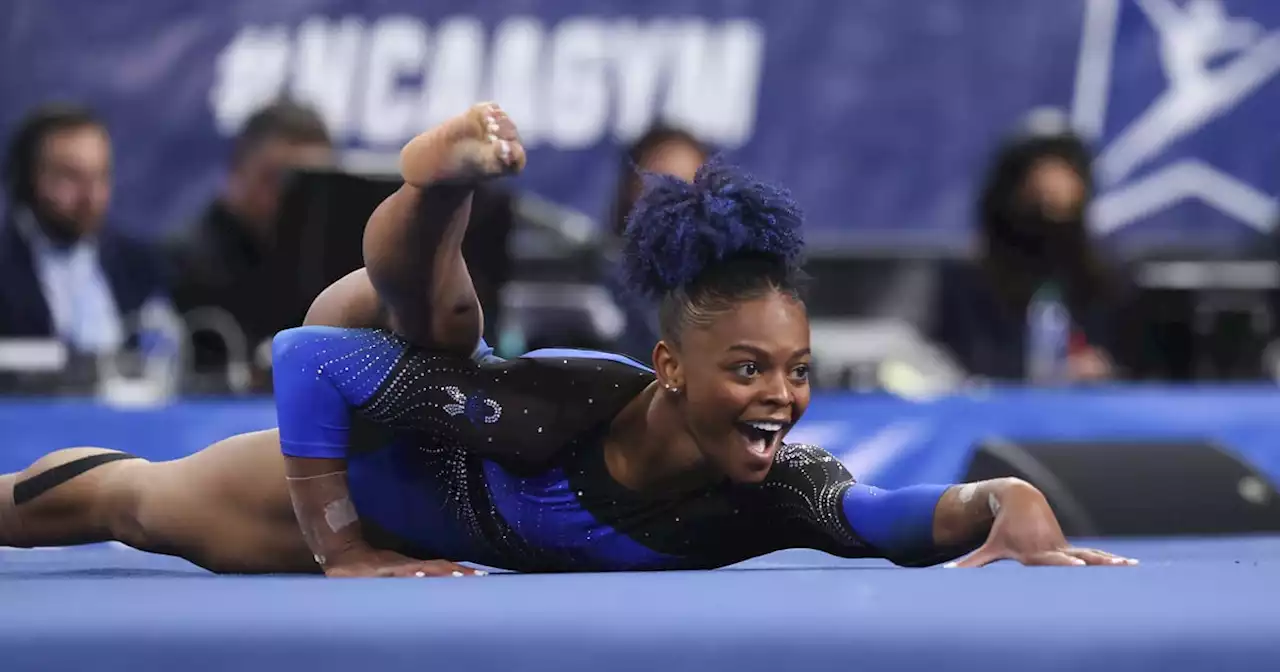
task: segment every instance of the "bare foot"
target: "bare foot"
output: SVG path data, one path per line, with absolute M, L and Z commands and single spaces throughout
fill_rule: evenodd
M 466 112 L 415 138 L 406 145 L 401 154 L 401 171 L 406 182 L 419 187 L 442 181 L 476 182 L 518 173 L 525 167 L 527 158 L 515 124 L 496 103 L 482 103 L 472 107 Z

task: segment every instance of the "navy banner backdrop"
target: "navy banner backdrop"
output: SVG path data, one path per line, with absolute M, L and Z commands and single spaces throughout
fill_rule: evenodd
M 117 142 L 118 192 L 114 215 L 120 226 L 143 233 L 161 230 L 192 214 L 215 190 L 228 149 L 227 138 L 257 106 L 284 92 L 320 107 L 353 166 L 385 170 L 404 139 L 479 99 L 497 99 L 516 117 L 533 151 L 521 187 L 598 217 L 615 177 L 617 148 L 660 118 L 690 128 L 765 177 L 786 181 L 811 215 L 811 239 L 828 246 L 897 245 L 963 248 L 969 243 L 971 195 L 992 143 L 1034 108 L 1057 107 L 1094 141 L 1099 154 L 1099 195 L 1094 224 L 1117 243 L 1143 245 L 1192 240 L 1202 244 L 1239 244 L 1271 229 L 1276 212 L 1280 51 L 1280 5 L 1270 0 L 982 0 L 791 0 L 506 0 L 295 0 L 174 3 L 157 0 L 10 0 L 0 8 L 0 131 L 7 131 L 28 106 L 52 98 L 78 98 L 97 105 L 109 119 Z

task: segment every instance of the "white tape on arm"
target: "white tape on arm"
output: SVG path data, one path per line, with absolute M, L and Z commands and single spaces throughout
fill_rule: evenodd
M 356 510 L 350 499 L 344 498 L 331 502 L 324 507 L 324 518 L 331 531 L 337 533 L 355 523 L 359 519 Z

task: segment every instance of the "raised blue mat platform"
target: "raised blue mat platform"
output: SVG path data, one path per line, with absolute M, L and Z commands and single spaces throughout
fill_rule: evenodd
M 976 444 L 984 439 L 1073 441 L 1208 440 L 1237 455 L 1275 483 L 1280 483 L 1280 387 L 1250 386 L 1180 388 L 1155 386 L 1108 386 L 1057 390 L 996 389 L 917 403 L 883 394 L 815 394 L 809 411 L 788 440 L 817 444 L 836 454 L 859 480 L 889 488 L 922 482 L 945 482 L 960 478 Z M 156 461 L 184 456 L 233 434 L 268 428 L 275 425 L 275 411 L 269 400 L 187 402 L 153 410 L 123 411 L 80 400 L 0 400 L 0 471 L 17 471 L 51 450 L 76 445 L 94 445 L 128 451 Z
M 497 575 L 469 579 L 340 580 L 274 577 L 214 577 L 183 562 L 108 545 L 73 549 L 0 550 L 0 668 L 6 672 L 183 670 L 396 672 L 425 670 L 598 672 L 763 671 L 884 669 L 896 672 L 966 670 L 1175 672 L 1273 669 L 1280 658 L 1280 537 L 1192 540 L 1110 541 L 1098 545 L 1142 559 L 1139 568 L 1046 569 L 999 565 L 982 570 L 898 569 L 881 562 L 847 562 L 804 550 L 775 554 L 723 571 L 570 575 Z

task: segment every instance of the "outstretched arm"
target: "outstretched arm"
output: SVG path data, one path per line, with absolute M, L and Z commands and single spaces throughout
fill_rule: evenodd
M 900 565 L 922 566 L 952 560 L 972 551 L 969 556 L 953 566 L 975 567 L 1006 559 L 1029 565 L 1107 565 L 1136 563 L 1101 551 L 1074 548 L 1067 541 L 1047 500 L 1035 487 L 1019 479 L 1003 478 L 980 482 L 945 486 L 914 486 L 897 490 L 883 490 L 859 484 L 852 485 L 844 494 L 843 510 L 850 527 L 863 539 Z
M 1032 485 L 1015 477 L 953 485 L 917 485 L 891 490 L 857 483 L 838 459 L 815 445 L 788 444 L 776 459 L 767 479 L 772 487 L 762 488 L 766 510 L 789 512 L 784 525 L 796 525 L 796 511 L 803 511 L 801 525 L 815 535 L 802 543 L 846 557 L 881 557 L 903 566 L 926 566 L 951 561 L 972 552 L 955 566 L 980 566 L 1005 559 L 1036 565 L 1131 564 L 1135 562 L 1099 551 L 1074 548 L 1068 543 L 1046 498 Z M 787 529 L 780 544 L 796 544 L 796 530 Z
M 367 277 L 386 310 L 387 321 L 393 330 L 421 347 L 470 355 L 483 333 L 483 314 L 461 251 L 469 220 L 473 190 L 479 181 L 520 171 L 526 160 L 514 125 L 496 104 L 483 104 L 413 139 L 401 151 L 401 169 L 405 184 L 375 209 L 368 222 L 363 240 Z

